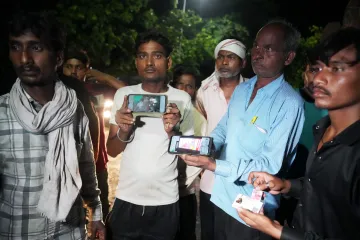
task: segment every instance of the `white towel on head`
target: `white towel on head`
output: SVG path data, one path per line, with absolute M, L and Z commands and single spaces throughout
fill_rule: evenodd
M 244 44 L 238 40 L 234 39 L 228 39 L 221 41 L 216 47 L 214 53 L 214 57 L 217 58 L 220 50 L 224 50 L 232 52 L 239 56 L 241 59 L 245 59 L 246 55 L 246 48 Z

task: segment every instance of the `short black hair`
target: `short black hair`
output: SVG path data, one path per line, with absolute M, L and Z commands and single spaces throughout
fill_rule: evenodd
M 66 37 L 65 32 L 59 23 L 54 15 L 48 12 L 29 12 L 31 13 L 23 12 L 19 12 L 13 16 L 8 25 L 9 35 L 10 36 L 18 37 L 29 32 L 30 32 L 40 39 L 49 49 L 56 52 L 63 51 L 65 47 Z
M 83 50 L 74 50 L 68 49 L 65 53 L 64 60 L 64 64 L 67 60 L 72 59 L 76 59 L 80 61 L 85 65 L 89 65 L 90 63 L 90 59 L 86 52 Z
M 299 46 L 301 38 L 301 34 L 300 33 L 296 28 L 292 26 L 292 24 L 287 21 L 283 19 L 274 19 L 272 20 L 271 20 L 264 25 L 264 27 L 272 24 L 277 25 L 283 27 L 284 31 L 285 51 L 288 52 L 293 51 L 295 52 Z
M 195 78 L 195 84 L 196 88 L 199 88 L 201 84 L 201 83 L 199 80 L 199 75 L 197 70 L 191 66 L 186 65 L 182 64 L 177 64 L 173 69 L 173 82 L 176 86 L 176 84 L 178 80 L 181 76 L 186 74 L 191 75 Z
M 154 30 L 152 30 L 139 34 L 138 36 L 135 43 L 135 49 L 137 52 L 141 44 L 147 43 L 151 41 L 157 42 L 159 44 L 163 47 L 165 51 L 166 57 L 169 57 L 173 49 L 169 39 L 166 36 L 159 32 Z
M 327 64 L 332 56 L 344 49 L 354 44 L 356 51 L 356 56 L 355 63 L 360 62 L 360 29 L 352 27 L 346 27 L 334 33 L 327 38 L 318 45 L 311 51 L 310 50 L 309 59 L 311 63 L 316 63 L 317 59 Z

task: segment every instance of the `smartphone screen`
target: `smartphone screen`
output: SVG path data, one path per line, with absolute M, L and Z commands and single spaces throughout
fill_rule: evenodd
M 210 155 L 211 151 L 212 139 L 209 137 L 199 137 L 179 136 L 173 136 L 171 139 L 169 146 L 169 153 L 178 154 L 183 154 L 202 155 Z
M 152 113 L 150 112 L 157 113 L 165 113 L 166 109 L 166 95 L 152 95 L 136 94 L 132 94 L 128 96 L 128 108 L 132 110 L 134 112 L 139 112 Z

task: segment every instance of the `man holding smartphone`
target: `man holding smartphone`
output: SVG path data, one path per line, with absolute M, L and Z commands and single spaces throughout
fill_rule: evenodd
M 260 232 L 245 225 L 238 215 L 232 204 L 238 194 L 242 194 L 246 196 L 251 196 L 254 187 L 246 182 L 250 171 L 265 169 L 271 173 L 280 175 L 285 172 L 296 156 L 296 149 L 302 130 L 304 119 L 303 101 L 300 96 L 286 81 L 283 73 L 285 66 L 290 65 L 296 54 L 296 50 L 300 40 L 300 33 L 285 21 L 276 20 L 268 23 L 258 32 L 251 51 L 251 63 L 256 76 L 237 86 L 231 98 L 227 112 L 211 134 L 216 150 L 220 152 L 220 157 L 215 160 L 211 158 L 202 156 L 186 156 L 182 157 L 187 164 L 203 168 L 215 172 L 215 180 L 211 200 L 215 205 L 215 240 L 231 240 L 236 239 L 249 240 L 258 239 L 263 240 L 272 238 Z M 270 194 L 265 197 L 264 213 L 273 219 L 280 200 Z
M 121 163 L 118 187 L 112 213 L 109 220 L 112 231 L 113 239 L 157 239 L 170 240 L 174 239 L 178 228 L 179 216 L 179 208 L 178 201 L 179 197 L 177 163 L 177 156 L 168 153 L 169 139 L 175 135 L 194 135 L 193 127 L 192 104 L 190 96 L 184 92 L 167 85 L 167 71 L 171 66 L 172 61 L 170 55 L 172 51 L 169 40 L 158 32 L 147 32 L 138 36 L 136 43 L 136 65 L 139 75 L 142 79 L 142 84 L 121 88 L 116 92 L 110 121 L 111 125 L 107 144 L 108 154 L 113 157 L 123 152 Z M 128 94 L 158 94 L 167 95 L 168 101 L 166 112 L 160 118 L 139 116 L 135 119 L 131 111 L 128 107 Z

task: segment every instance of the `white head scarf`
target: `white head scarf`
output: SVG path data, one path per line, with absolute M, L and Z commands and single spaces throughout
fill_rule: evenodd
M 246 55 L 246 49 L 245 45 L 241 42 L 235 39 L 228 39 L 221 41 L 216 47 L 214 53 L 214 57 L 217 58 L 220 50 L 224 50 L 229 51 L 234 53 L 242 59 L 245 59 Z

